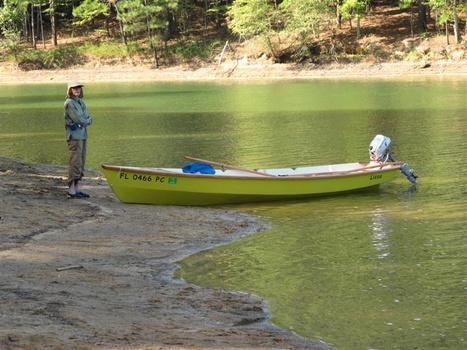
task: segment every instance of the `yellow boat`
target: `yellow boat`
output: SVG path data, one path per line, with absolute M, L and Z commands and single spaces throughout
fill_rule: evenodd
M 406 171 L 407 165 L 396 161 L 389 151 L 390 139 L 382 135 L 377 135 L 370 146 L 370 162 L 364 162 L 295 168 L 263 169 L 253 170 L 191 157 L 185 157 L 189 160 L 196 162 L 191 165 L 198 165 L 199 170 L 177 168 L 152 168 L 103 165 L 103 170 L 109 184 L 116 195 L 122 202 L 129 203 L 175 205 L 210 205 L 234 203 L 257 202 L 304 198 L 315 196 L 336 194 L 371 188 L 393 179 L 399 171 L 403 172 L 411 182 L 416 183 L 416 177 L 412 170 Z M 203 167 L 208 167 L 209 172 L 203 171 Z
M 183 205 L 208 205 L 249 202 L 255 202 L 302 198 L 320 195 L 334 194 L 364 189 L 376 186 L 393 179 L 400 170 L 402 164 L 397 162 L 378 164 L 369 162 L 365 163 L 353 163 L 300 168 L 274 169 L 266 169 L 255 171 L 246 171 L 234 169 L 217 169 L 215 174 L 183 173 L 182 169 L 172 168 L 150 168 L 102 165 L 103 170 L 109 184 L 116 195 L 122 202 L 131 203 Z

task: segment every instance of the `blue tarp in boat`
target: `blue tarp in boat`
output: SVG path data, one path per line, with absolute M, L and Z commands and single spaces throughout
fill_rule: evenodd
M 196 162 L 188 164 L 181 169 L 185 173 L 189 173 L 208 174 L 215 174 L 215 169 L 210 165 L 202 163 Z

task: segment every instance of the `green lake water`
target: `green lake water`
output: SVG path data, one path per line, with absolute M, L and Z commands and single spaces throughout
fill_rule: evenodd
M 368 160 L 368 145 L 376 134 L 384 134 L 394 140 L 391 149 L 398 160 L 408 162 L 419 177 L 419 186 L 414 190 L 403 175 L 371 192 L 299 201 L 226 206 L 222 207 L 246 212 L 269 224 L 271 228 L 222 247 L 199 253 L 181 262 L 176 277 L 204 287 L 255 293 L 268 300 L 272 323 L 306 337 L 323 341 L 339 349 L 461 349 L 466 347 L 467 327 L 467 166 L 467 79 L 377 80 L 300 80 L 282 81 L 150 83 L 111 83 L 85 84 L 85 99 L 94 122 L 90 128 L 88 167 L 98 171 L 101 164 L 182 167 L 186 155 L 254 168 L 314 165 Z M 45 84 L 41 85 L 2 85 L 0 91 L 0 154 L 35 163 L 67 164 L 67 152 L 62 119 L 65 85 Z

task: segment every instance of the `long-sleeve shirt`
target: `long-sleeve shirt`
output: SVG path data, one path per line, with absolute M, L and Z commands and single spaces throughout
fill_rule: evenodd
M 68 141 L 71 137 L 76 140 L 86 140 L 88 136 L 87 133 L 87 126 L 91 124 L 91 120 L 87 112 L 86 106 L 83 100 L 79 98 L 71 97 L 66 99 L 64 106 L 64 116 L 66 132 L 66 138 Z M 72 131 L 72 126 L 74 124 L 76 125 L 76 129 Z

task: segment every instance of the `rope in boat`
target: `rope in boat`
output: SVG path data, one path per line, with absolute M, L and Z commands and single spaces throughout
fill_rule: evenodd
M 111 187 L 113 187 L 116 181 L 119 177 L 121 173 L 121 168 L 119 167 L 117 174 L 113 182 L 111 183 L 109 180 L 108 182 Z

